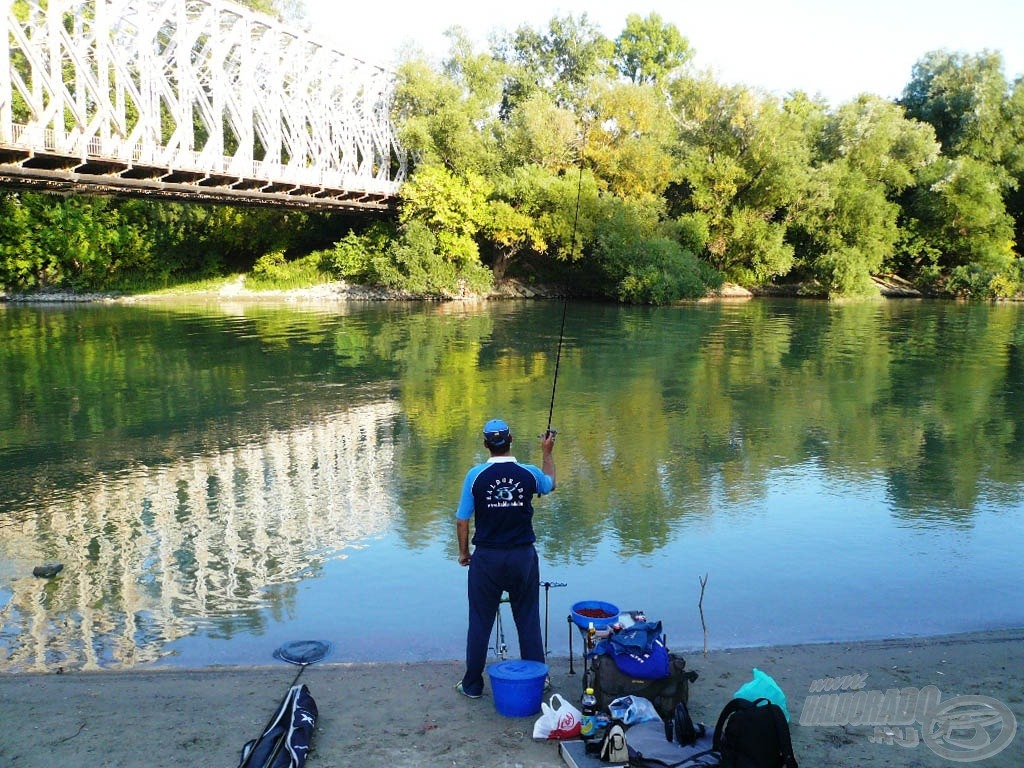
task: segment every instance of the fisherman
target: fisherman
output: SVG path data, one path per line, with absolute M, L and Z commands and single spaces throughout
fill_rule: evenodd
M 532 525 L 533 497 L 549 493 L 557 487 L 553 452 L 555 432 L 549 429 L 541 438 L 542 468 L 518 462 L 510 453 L 513 439 L 508 425 L 498 418 L 485 423 L 483 430 L 484 445 L 490 453 L 489 460 L 470 469 L 466 476 L 456 514 L 459 565 L 468 566 L 468 599 L 469 611 L 465 675 L 455 686 L 457 691 L 471 698 L 480 698 L 483 691 L 483 675 L 490 635 L 503 593 L 507 592 L 518 635 L 521 659 L 545 662 L 539 610 L 539 560 L 534 544 L 536 538 Z M 471 517 L 475 525 L 471 555 L 469 534 Z

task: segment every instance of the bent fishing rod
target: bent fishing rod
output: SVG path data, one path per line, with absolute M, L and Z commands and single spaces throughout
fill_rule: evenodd
M 568 304 L 568 279 L 564 293 L 562 316 L 556 355 L 556 362 L 553 380 L 551 398 L 546 430 L 543 436 L 557 434 L 557 431 L 552 429 L 552 424 L 561 354 L 563 344 Z M 571 273 L 578 229 L 581 195 L 583 168 L 583 155 L 581 146 L 578 183 L 572 238 L 569 259 L 569 267 Z

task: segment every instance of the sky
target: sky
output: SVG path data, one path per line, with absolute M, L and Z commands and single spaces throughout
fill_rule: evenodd
M 554 0 L 517 0 L 498 4 L 487 0 L 303 0 L 313 33 L 343 52 L 372 63 L 392 68 L 402 47 L 410 43 L 438 61 L 447 51 L 446 28 L 460 24 L 483 50 L 494 31 L 512 31 L 523 24 L 543 30 L 554 15 L 584 14 L 612 39 L 620 33 L 630 12 L 645 17 L 653 11 L 677 27 L 695 51 L 694 67 L 712 72 L 718 82 L 756 87 L 781 96 L 798 89 L 824 97 L 834 106 L 865 92 L 896 99 L 910 79 L 913 65 L 930 50 L 943 49 L 974 54 L 986 49 L 1002 53 L 1008 80 L 1024 75 L 1024 0 L 735 0 Z

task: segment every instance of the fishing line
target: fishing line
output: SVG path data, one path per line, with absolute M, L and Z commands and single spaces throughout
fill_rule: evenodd
M 559 338 L 556 355 L 556 362 L 553 380 L 546 434 L 552 433 L 552 422 L 560 362 L 564 336 L 568 304 L 568 280 L 563 301 L 563 308 Z M 578 227 L 582 184 L 583 166 L 583 153 L 581 144 L 577 197 L 575 209 L 572 239 L 570 248 L 569 265 L 570 273 L 572 268 Z

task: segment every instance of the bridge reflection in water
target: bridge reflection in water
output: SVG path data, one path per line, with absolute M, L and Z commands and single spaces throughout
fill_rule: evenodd
M 378 428 L 396 415 L 398 406 L 381 402 L 322 418 L 318 423 L 268 434 L 258 442 L 204 456 L 184 457 L 164 467 L 138 467 L 120 474 L 100 474 L 66 498 L 48 499 L 19 517 L 20 528 L 4 531 L 0 557 L 19 568 L 8 600 L 0 611 L 0 670 L 41 671 L 127 667 L 162 657 L 169 642 L 187 635 L 213 617 L 235 617 L 241 622 L 259 621 L 256 615 L 282 597 L 273 587 L 293 582 L 364 538 L 386 529 L 398 504 L 381 479 L 391 477 L 395 449 L 388 432 Z M 65 570 L 49 582 L 30 576 L 33 566 L 45 561 L 63 562 Z

